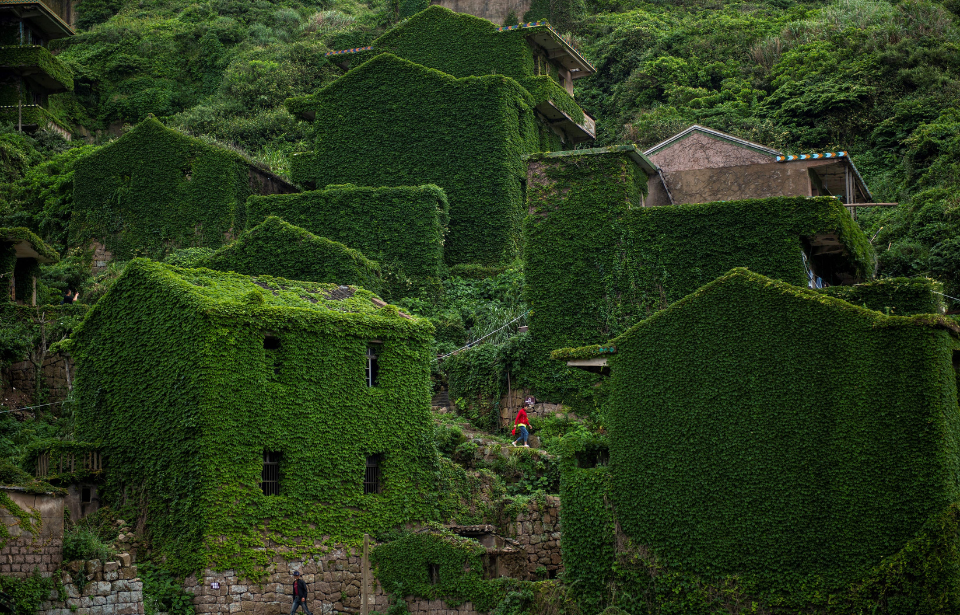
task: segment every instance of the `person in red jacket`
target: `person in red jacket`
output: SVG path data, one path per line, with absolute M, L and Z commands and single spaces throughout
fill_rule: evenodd
M 306 584 L 300 577 L 300 572 L 296 570 L 292 573 L 294 577 L 293 590 L 293 604 L 289 615 L 294 615 L 298 607 L 302 606 L 304 611 L 308 615 L 312 615 L 307 606 L 307 589 Z
M 529 421 L 524 408 L 520 408 L 515 419 L 515 425 L 511 435 L 516 435 L 517 430 L 520 429 L 520 434 L 518 438 L 512 442 L 512 446 L 517 446 L 517 443 L 522 439 L 524 447 L 529 447 L 528 442 L 527 444 L 529 433 Z

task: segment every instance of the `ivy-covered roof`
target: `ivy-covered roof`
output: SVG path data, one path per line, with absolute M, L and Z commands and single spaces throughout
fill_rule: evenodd
M 372 292 L 352 286 L 291 280 L 262 275 L 255 276 L 204 269 L 185 269 L 145 259 L 134 259 L 121 276 L 150 276 L 159 288 L 180 291 L 198 311 L 219 312 L 251 307 L 308 310 L 312 312 L 359 314 L 385 320 L 421 321 L 399 311 L 396 306 L 389 305 Z
M 0 243 L 13 244 L 18 258 L 34 258 L 41 263 L 53 263 L 59 261 L 59 255 L 39 237 L 27 228 L 19 227 L 7 228 L 0 228 Z

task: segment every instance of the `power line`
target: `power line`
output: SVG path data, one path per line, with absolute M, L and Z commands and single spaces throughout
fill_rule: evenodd
M 65 403 L 65 401 L 58 402 L 53 402 L 46 404 L 39 405 L 26 407 L 17 408 L 10 410 L 4 411 L 0 411 L 0 414 L 25 410 L 29 410 Z
M 453 355 L 463 350 L 473 346 L 485 339 L 504 329 L 515 322 L 526 316 L 530 312 L 528 310 L 496 330 L 452 352 L 438 357 L 438 361 Z

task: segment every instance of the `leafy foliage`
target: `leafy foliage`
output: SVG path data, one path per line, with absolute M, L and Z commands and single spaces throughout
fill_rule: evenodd
M 71 245 L 85 245 L 92 240 L 101 241 L 117 258 L 126 259 L 137 255 L 163 256 L 174 247 L 220 247 L 229 233 L 243 227 L 243 203 L 251 193 L 248 162 L 232 151 L 212 146 L 164 127 L 155 118 L 149 118 L 115 142 L 84 157 L 74 164 L 73 201 L 69 236 Z
M 242 576 L 256 579 L 274 556 L 303 557 L 323 552 L 332 542 L 356 544 L 364 535 L 395 527 L 412 519 L 432 519 L 437 513 L 436 452 L 429 439 L 429 344 L 433 330 L 427 322 L 400 316 L 395 306 L 378 307 L 370 292 L 351 288 L 352 296 L 335 299 L 338 286 L 192 269 L 183 269 L 139 259 L 132 261 L 74 334 L 78 437 L 101 437 L 110 472 L 105 486 L 106 497 L 118 497 L 124 487 L 145 513 L 155 555 L 165 556 L 172 572 L 180 576 L 207 567 L 235 569 Z M 260 489 L 264 451 L 281 452 L 281 494 L 268 496 Z M 363 483 L 366 456 L 382 454 L 382 494 L 364 494 Z M 369 341 L 380 340 L 378 385 L 368 388 L 364 378 L 365 355 Z M 266 333 L 279 339 L 279 349 L 265 348 Z
M 361 253 L 342 244 L 315 235 L 301 228 L 293 226 L 274 216 L 270 216 L 263 222 L 240 235 L 236 241 L 204 257 L 193 260 L 191 266 L 251 275 L 266 275 L 294 280 L 335 283 L 341 285 L 354 285 L 378 293 L 382 285 L 380 268 L 378 264 L 364 257 Z
M 806 283 L 802 238 L 835 231 L 850 255 L 844 265 L 863 277 L 872 271 L 871 245 L 836 199 L 791 197 L 660 207 L 638 207 L 646 175 L 621 151 L 584 155 L 540 156 L 527 193 L 532 213 L 525 221 L 526 299 L 532 311 L 531 326 L 535 354 L 544 364 L 536 391 L 546 398 L 579 388 L 581 397 L 589 395 L 595 379 L 545 364 L 550 351 L 574 345 L 602 344 L 634 323 L 690 293 L 735 266 L 745 266 L 765 275 L 799 284 Z
M 762 589 L 789 596 L 801 588 L 817 587 L 823 593 L 836 593 L 869 574 L 878 561 L 903 551 L 919 530 L 957 501 L 957 379 L 951 364 L 957 328 L 941 317 L 889 317 L 740 269 L 734 271 L 638 325 L 615 340 L 619 352 L 611 359 L 613 384 L 608 414 L 611 479 L 609 493 L 619 525 L 627 536 L 654 553 L 663 566 L 709 577 L 736 575 Z M 955 583 L 948 578 L 959 562 L 913 564 L 932 576 L 903 587 L 908 599 L 929 605 L 930 588 Z M 945 556 L 956 557 L 956 534 L 946 533 Z M 698 324 L 710 322 L 710 335 L 704 337 Z
M 346 245 L 379 263 L 393 293 L 403 297 L 414 287 L 420 288 L 438 282 L 444 271 L 443 256 L 448 214 L 447 198 L 443 190 L 431 185 L 412 187 L 374 188 L 341 185 L 319 190 L 287 195 L 255 196 L 248 200 L 247 223 L 254 226 L 272 215 L 328 240 Z
M 511 261 L 518 254 L 522 211 L 522 181 L 526 174 L 522 155 L 541 148 L 529 94 L 513 80 L 501 75 L 458 78 L 382 53 L 310 97 L 288 101 L 288 107 L 297 115 L 308 111 L 316 116 L 313 125 L 317 154 L 300 154 L 292 160 L 291 176 L 296 183 L 323 186 L 347 181 L 361 186 L 412 186 L 430 182 L 444 188 L 450 203 L 450 233 L 445 244 L 446 263 L 498 264 Z

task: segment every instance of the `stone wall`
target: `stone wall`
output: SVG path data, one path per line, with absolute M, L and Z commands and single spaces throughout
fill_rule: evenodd
M 449 608 L 443 600 L 424 600 L 409 596 L 406 600 L 409 611 L 411 615 L 480 615 L 471 602 L 467 602 L 455 608 Z
M 37 569 L 44 577 L 49 577 L 60 565 L 62 558 L 64 499 L 61 495 L 47 494 L 30 494 L 17 487 L 0 487 L 11 500 L 25 511 L 39 511 L 40 515 L 39 523 L 30 522 L 30 528 L 24 526 L 20 519 L 12 515 L 4 509 L 0 508 L 0 519 L 7 528 L 10 538 L 0 551 L 0 574 L 18 577 L 28 577 Z
M 515 541 L 526 553 L 527 562 L 526 569 L 528 579 L 533 580 L 540 578 L 536 571 L 542 566 L 546 570 L 547 578 L 555 578 L 563 568 L 561 556 L 560 497 L 547 495 L 541 510 L 540 504 L 535 499 L 529 503 L 526 511 L 520 514 L 515 521 L 505 524 L 499 529 L 502 535 Z
M 125 554 L 119 556 L 121 561 L 103 563 L 99 560 L 79 562 L 71 562 L 63 576 L 64 590 L 67 596 L 66 602 L 61 602 L 57 591 L 52 591 L 48 601 L 42 603 L 37 615 L 140 615 L 144 613 L 143 585 L 137 574 L 137 567 L 130 564 L 130 556 Z M 82 573 L 84 583 L 77 585 Z
M 30 361 L 23 361 L 11 365 L 2 372 L 2 397 L 0 403 L 12 407 L 24 407 L 34 405 L 36 401 L 34 397 L 35 385 L 35 367 Z M 63 401 L 68 396 L 73 370 L 72 360 L 60 354 L 52 354 L 45 359 L 42 366 L 44 385 L 48 392 L 45 403 Z
M 504 395 L 500 401 L 500 426 L 505 427 L 513 424 L 517 412 L 523 405 L 525 398 L 531 394 L 530 390 L 524 389 L 512 391 L 510 395 Z M 541 418 L 562 412 L 563 405 L 539 402 L 527 409 L 527 414 L 530 419 L 537 418 Z M 577 416 L 572 413 L 566 413 L 571 420 L 577 420 Z
M 352 549 L 333 549 L 325 555 L 303 561 L 288 561 L 280 557 L 275 558 L 273 569 L 262 585 L 250 583 L 245 579 L 239 578 L 234 571 L 215 572 L 207 569 L 201 577 L 187 577 L 184 588 L 194 594 L 194 604 L 198 615 L 213 613 L 239 613 L 261 615 L 277 615 L 289 613 L 293 603 L 292 588 L 294 570 L 300 571 L 307 586 L 309 610 L 319 615 L 332 615 L 338 613 L 356 613 L 360 611 L 361 555 Z M 385 612 L 389 599 L 374 580 L 369 604 L 370 610 Z

